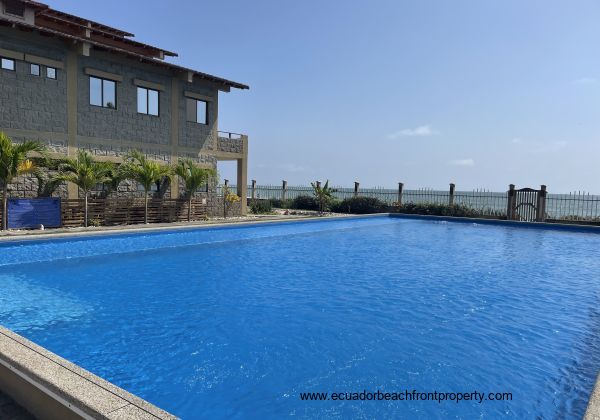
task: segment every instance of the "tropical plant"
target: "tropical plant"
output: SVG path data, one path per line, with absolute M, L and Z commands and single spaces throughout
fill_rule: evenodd
M 62 181 L 53 176 L 51 176 L 45 171 L 37 170 L 33 174 L 36 178 L 38 182 L 38 186 L 37 193 L 38 197 L 51 197 L 58 188 L 62 182 Z
M 364 197 L 358 196 L 356 197 L 347 198 L 339 202 L 335 203 L 331 206 L 332 211 L 340 213 L 363 214 L 377 213 L 386 212 L 388 209 L 388 205 L 377 198 L 373 197 Z
M 314 196 L 303 195 L 299 195 L 290 202 L 288 206 L 290 209 L 307 210 L 319 210 L 319 203 Z
M 250 209 L 253 214 L 267 214 L 272 213 L 272 204 L 270 200 L 266 200 L 254 199 L 250 201 Z
M 207 184 L 209 181 L 217 176 L 215 169 L 202 167 L 196 164 L 192 160 L 188 159 L 179 162 L 175 169 L 175 174 L 181 178 L 184 181 L 186 197 L 188 200 L 188 222 L 191 222 L 191 216 L 192 202 L 194 194 L 199 188 Z
M 139 151 L 133 150 L 125 157 L 125 162 L 120 168 L 124 179 L 129 179 L 138 182 L 144 189 L 144 203 L 145 209 L 144 218 L 144 222 L 148 224 L 148 205 L 149 193 L 153 184 L 161 181 L 165 178 L 171 178 L 173 173 L 171 168 L 149 159 Z
M 235 203 L 240 201 L 241 200 L 239 196 L 231 191 L 230 187 L 228 185 L 224 185 L 223 188 L 223 200 L 224 218 L 228 218 L 227 217 L 228 212 L 233 205 Z
M 3 187 L 3 203 L 2 230 L 7 229 L 7 221 L 8 185 L 19 175 L 34 173 L 39 169 L 31 159 L 31 154 L 35 152 L 44 153 L 44 147 L 39 141 L 27 141 L 18 144 L 13 142 L 11 138 L 4 133 L 0 131 L 0 181 Z
M 91 190 L 98 185 L 110 182 L 112 172 L 115 165 L 110 162 L 101 162 L 95 161 L 89 153 L 83 150 L 79 150 L 76 159 L 70 158 L 65 159 L 59 166 L 59 175 L 56 176 L 55 180 L 70 182 L 76 185 L 84 193 L 84 226 L 88 228 L 88 201 Z
M 126 179 L 126 175 L 121 167 L 117 166 L 118 165 L 113 165 L 110 172 L 108 176 L 109 179 L 104 183 L 104 189 L 102 197 L 106 198 L 112 193 L 118 190 L 120 183 Z
M 328 179 L 323 186 L 319 182 L 311 183 L 311 185 L 313 188 L 313 194 L 319 205 L 319 211 L 322 215 L 328 208 L 329 204 L 333 198 L 333 193 L 336 190 L 331 189 L 328 184 Z

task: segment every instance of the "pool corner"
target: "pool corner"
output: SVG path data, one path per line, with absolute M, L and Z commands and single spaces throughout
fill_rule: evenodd
M 0 326 L 0 389 L 14 399 L 20 406 L 39 419 L 107 419 L 126 418 L 171 420 L 177 417 L 126 391 L 35 344 L 10 330 Z

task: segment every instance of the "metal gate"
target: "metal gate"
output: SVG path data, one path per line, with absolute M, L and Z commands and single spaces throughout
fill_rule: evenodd
M 508 195 L 507 219 L 530 222 L 541 222 L 545 220 L 545 210 L 546 186 L 542 185 L 540 190 L 529 188 L 515 189 L 511 183 Z

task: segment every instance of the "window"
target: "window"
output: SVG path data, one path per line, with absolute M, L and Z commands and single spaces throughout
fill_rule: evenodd
M 21 1 L 15 0 L 5 0 L 4 3 L 4 10 L 6 14 L 9 14 L 21 17 L 24 17 L 25 7 L 25 6 Z
M 47 67 L 46 70 L 46 77 L 50 79 L 56 79 L 57 75 L 57 71 L 56 69 L 51 67 Z
M 1 63 L 1 68 L 7 70 L 14 71 L 15 69 L 15 60 L 11 59 L 3 58 L 0 59 Z
M 194 122 L 202 124 L 208 124 L 208 103 L 205 101 L 195 99 L 187 98 L 187 121 Z
M 159 116 L 159 92 L 156 90 L 141 87 L 137 87 L 137 109 L 138 113 L 151 115 L 155 116 Z
M 30 74 L 36 76 L 40 76 L 40 66 L 37 64 L 30 64 Z
M 116 83 L 113 81 L 94 77 L 90 77 L 90 104 L 93 105 L 112 109 L 116 109 Z

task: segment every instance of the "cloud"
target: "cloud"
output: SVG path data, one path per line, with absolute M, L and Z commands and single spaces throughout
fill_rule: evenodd
M 582 77 L 572 81 L 571 83 L 577 85 L 587 85 L 594 84 L 598 83 L 598 79 L 593 77 Z
M 456 166 L 464 166 L 471 167 L 475 165 L 475 163 L 473 159 L 469 158 L 467 159 L 458 159 L 449 161 L 448 164 Z
M 511 143 L 515 144 L 519 144 L 522 143 L 522 139 L 517 137 L 516 137 L 512 139 L 511 138 Z
M 388 138 L 393 140 L 402 137 L 426 137 L 436 135 L 440 133 L 433 129 L 428 125 L 423 125 L 415 128 L 408 128 L 392 133 L 387 136 Z

